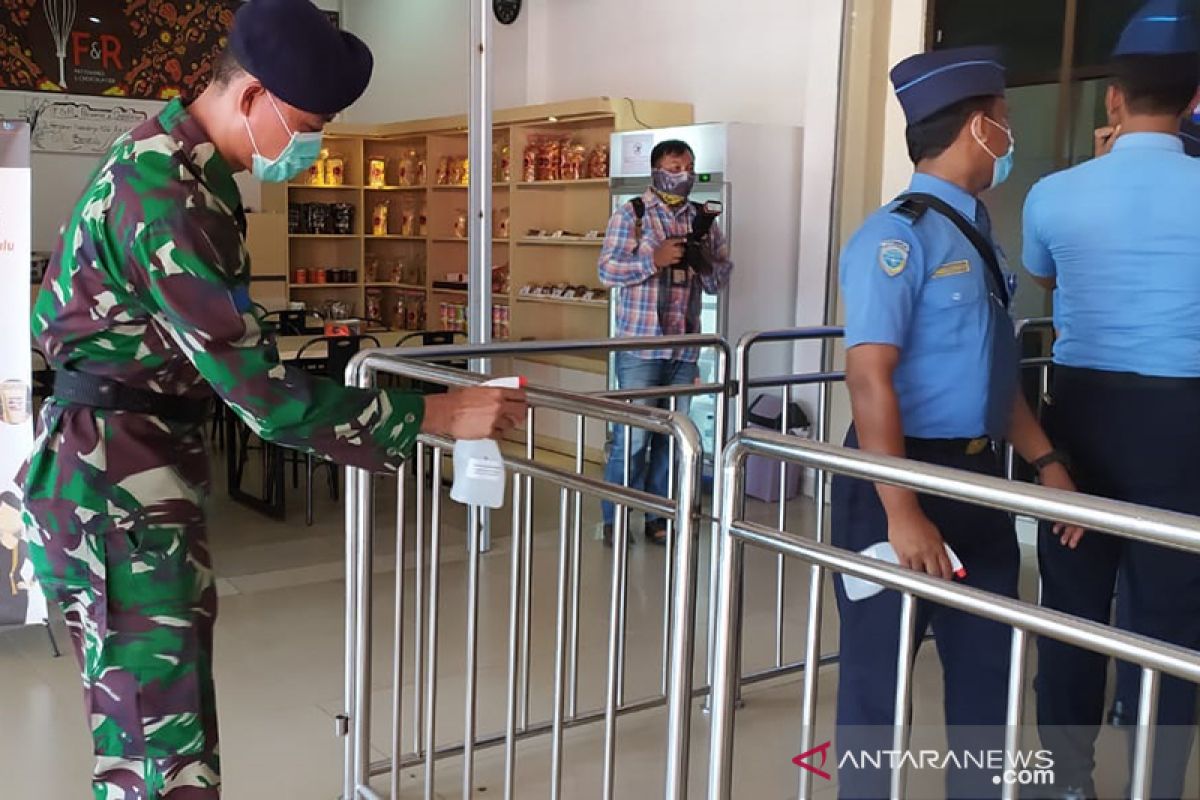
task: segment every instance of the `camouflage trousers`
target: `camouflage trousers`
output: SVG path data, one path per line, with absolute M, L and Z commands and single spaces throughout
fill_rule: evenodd
M 25 482 L 26 521 L 31 556 L 45 592 L 63 611 L 82 675 L 86 713 L 90 722 L 96 760 L 92 786 L 95 800 L 212 800 L 220 796 L 217 720 L 212 674 L 213 630 L 217 601 L 201 506 L 208 470 L 189 477 L 186 466 L 157 464 L 164 454 L 140 447 L 138 440 L 115 435 L 114 425 L 87 412 L 68 412 L 66 420 L 48 415 L 49 429 L 28 466 Z M 108 446 L 119 438 L 119 450 Z

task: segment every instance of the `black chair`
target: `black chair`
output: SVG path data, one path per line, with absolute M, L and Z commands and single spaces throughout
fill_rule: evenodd
M 460 338 L 464 340 L 468 338 L 465 333 L 454 331 L 427 331 L 403 333 L 396 342 L 396 348 L 404 347 L 410 342 L 420 339 L 420 346 L 424 347 L 452 345 Z M 381 376 L 389 381 L 388 387 L 396 387 L 424 395 L 447 393 L 448 388 L 442 385 L 410 380 L 398 381 L 392 376 Z M 433 453 L 430 448 L 425 454 L 427 485 L 432 486 L 432 469 Z M 466 371 L 469 367 L 469 360 L 453 360 L 440 362 L 450 368 Z M 411 462 L 411 468 L 414 475 L 418 472 L 415 458 Z M 449 485 L 444 478 L 442 483 Z
M 397 340 L 396 347 L 404 347 L 410 342 L 419 339 L 421 347 L 452 345 L 460 338 L 466 340 L 466 334 L 455 331 L 419 331 L 402 334 Z M 414 381 L 410 381 L 403 388 L 422 394 L 438 394 L 447 392 L 447 387 L 435 384 Z M 465 360 L 455 360 L 438 362 L 450 368 L 464 370 L 469 369 L 469 362 Z
M 265 306 L 257 302 L 251 301 L 251 309 L 256 319 L 262 320 L 265 317 L 270 313 Z
M 303 345 L 289 364 L 312 374 L 324 376 L 341 384 L 344 380 L 345 373 L 350 361 L 367 342 L 381 348 L 381 343 L 374 335 L 358 335 L 360 336 L 316 337 Z M 338 470 L 334 463 L 305 454 L 307 483 L 306 488 L 306 524 L 311 526 L 314 520 L 313 509 L 313 479 L 316 468 L 324 465 L 327 469 L 331 500 L 337 501 L 339 497 Z M 298 487 L 298 453 L 293 460 L 293 485 Z M 323 344 L 326 351 L 324 356 L 313 356 L 309 354 Z
M 309 310 L 300 310 L 287 309 L 264 313 L 259 319 L 260 325 L 273 327 L 282 336 L 296 336 L 322 333 L 324 329 L 322 318 L 314 312 Z M 316 325 L 308 324 L 313 320 L 317 321 Z

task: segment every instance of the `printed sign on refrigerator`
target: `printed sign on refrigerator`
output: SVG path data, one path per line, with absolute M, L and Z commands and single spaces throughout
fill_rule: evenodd
M 0 295 L 11 299 L 0 319 L 0 626 L 43 623 L 46 619 L 46 603 L 28 558 L 21 515 L 21 491 L 16 482 L 16 474 L 32 448 L 33 436 L 29 298 L 31 203 L 31 176 L 29 166 L 29 126 L 23 122 L 0 122 Z

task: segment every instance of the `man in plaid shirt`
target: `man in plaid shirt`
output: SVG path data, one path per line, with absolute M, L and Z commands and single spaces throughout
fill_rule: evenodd
M 694 154 L 685 141 L 671 140 L 659 143 L 651 153 L 652 185 L 641 197 L 622 206 L 611 218 L 598 265 L 600 281 L 616 289 L 616 337 L 670 336 L 700 332 L 701 292 L 716 294 L 726 286 L 733 267 L 723 235 L 715 222 L 692 258 L 685 260 L 685 241 L 700 210 L 687 200 L 695 181 Z M 698 350 L 691 348 L 618 353 L 615 358 L 619 388 L 630 389 L 693 384 L 698 378 Z M 629 486 L 666 497 L 669 477 L 669 439 L 634 428 L 630 434 Z M 623 428 L 616 428 L 604 477 L 608 482 L 625 484 L 625 437 Z M 646 539 L 657 544 L 666 544 L 666 521 L 647 516 L 645 529 Z M 605 543 L 611 545 L 615 508 L 608 502 L 603 504 Z M 687 413 L 689 398 L 679 398 L 678 410 Z M 648 405 L 668 406 L 666 399 L 641 401 Z

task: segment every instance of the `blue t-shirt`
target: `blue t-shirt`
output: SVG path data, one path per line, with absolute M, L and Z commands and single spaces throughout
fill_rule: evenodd
M 1055 278 L 1054 319 L 1058 334 L 1054 349 L 1054 362 L 1068 366 L 1164 377 L 1200 377 L 1200 220 L 1196 214 L 1200 195 L 1200 161 L 1185 155 L 1180 138 L 1169 134 L 1133 133 L 1120 136 L 1110 154 L 1042 179 L 1031 191 L 1025 204 L 1023 256 L 1026 269 L 1036 277 Z
M 988 279 L 986 263 L 968 239 L 949 220 L 931 210 L 914 223 L 894 211 L 894 202 L 870 216 L 844 249 L 840 261 L 840 281 L 846 313 L 846 347 L 878 343 L 900 348 L 900 360 L 893 378 L 900 405 L 904 434 L 921 438 L 971 438 L 986 435 L 1002 439 L 1007 433 L 1015 400 L 1019 363 L 1011 319 Z M 977 218 L 978 202 L 960 187 L 919 172 L 910 184 L 910 191 L 936 195 L 972 222 Z

